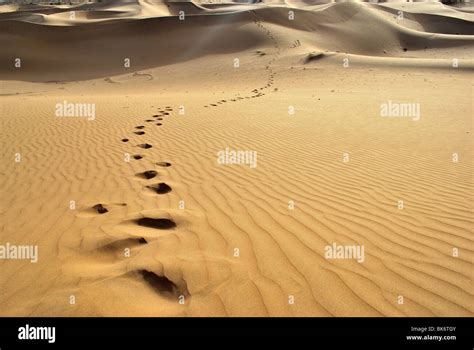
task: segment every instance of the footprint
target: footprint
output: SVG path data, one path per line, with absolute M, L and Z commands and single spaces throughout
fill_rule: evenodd
M 153 148 L 151 147 L 153 146 L 147 143 L 145 143 L 143 144 L 139 144 L 138 147 L 145 149 Z
M 124 142 L 128 142 L 129 140 L 130 139 L 124 138 L 120 141 Z
M 168 193 L 172 191 L 171 187 L 165 183 L 157 183 L 159 184 L 150 185 L 146 187 L 154 191 L 159 194 L 164 194 Z
M 136 223 L 140 226 L 149 227 L 147 228 L 164 229 L 171 229 L 176 227 L 176 223 L 173 221 L 169 219 L 163 218 L 151 218 L 146 217 L 136 220 Z
M 92 209 L 96 210 L 98 214 L 104 214 L 108 212 L 108 208 L 107 210 L 103 205 L 99 203 L 99 204 L 94 205 L 92 208 Z
M 141 125 L 139 126 L 134 127 L 137 129 L 142 129 L 146 127 Z
M 157 118 L 157 120 L 162 121 L 163 119 L 164 118 L 161 117 Z
M 150 287 L 159 293 L 169 293 L 176 296 L 178 295 L 178 288 L 175 283 L 174 283 L 164 276 L 160 276 L 151 271 L 145 270 L 139 270 L 140 274 Z
M 117 207 L 123 207 L 127 205 L 126 203 L 109 203 L 105 204 L 99 203 L 84 209 L 82 209 L 77 212 L 76 216 L 79 217 L 96 217 L 96 216 L 108 213 L 111 210 Z
M 155 125 L 160 126 L 162 125 L 162 123 L 158 123 Z
M 150 179 L 156 177 L 158 173 L 154 170 L 148 170 L 141 173 L 136 174 L 137 177 L 145 178 L 146 179 Z
M 144 121 L 146 122 L 152 122 L 155 120 L 151 119 L 147 119 L 147 120 Z
M 133 158 L 137 160 L 139 160 L 143 158 L 143 156 L 139 155 L 133 155 Z
M 115 240 L 109 243 L 104 244 L 97 247 L 96 249 L 99 251 L 103 252 L 118 253 L 122 255 L 125 248 L 132 248 L 130 247 L 146 244 L 148 243 L 145 238 L 141 237 L 142 238 L 128 238 Z
M 163 167 L 167 167 L 171 166 L 171 163 L 167 162 L 157 162 L 156 165 Z
M 143 131 L 137 131 L 139 132 L 134 132 L 135 134 L 139 135 L 143 135 L 146 133 Z

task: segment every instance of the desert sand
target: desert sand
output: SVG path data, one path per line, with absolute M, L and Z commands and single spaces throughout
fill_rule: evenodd
M 72 5 L 0 5 L 0 113 L 1 119 L 0 244 L 38 246 L 38 260 L 0 259 L 0 316 L 474 316 L 473 261 L 473 142 L 474 12 L 471 6 L 452 7 L 436 2 L 381 2 L 267 1 L 255 4 L 134 0 Z M 325 248 L 334 245 L 364 247 L 364 259 L 328 259 Z M 227 149 L 254 152 L 254 164 L 222 164 L 217 156 Z M 94 105 L 94 116 L 57 116 L 57 106 L 70 103 Z M 417 116 L 381 116 L 382 104 L 410 103 L 417 107 Z

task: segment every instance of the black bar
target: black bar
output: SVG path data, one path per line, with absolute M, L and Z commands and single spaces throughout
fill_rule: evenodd
M 338 345 L 362 346 L 369 345 L 387 346 L 403 349 L 418 349 L 422 348 L 437 349 L 474 349 L 473 318 L 468 318 L 0 318 L 0 350 L 31 348 L 65 348 L 69 345 L 84 346 L 93 346 L 103 342 L 115 348 L 126 347 L 129 343 L 144 342 L 158 345 L 162 337 L 173 337 L 178 341 L 188 337 L 217 337 L 226 336 L 235 337 L 250 336 L 283 337 L 287 336 L 301 338 L 312 337 L 321 339 L 321 345 L 328 342 Z M 49 343 L 47 339 L 19 339 L 19 329 L 26 326 L 33 327 L 55 327 L 55 343 Z M 407 336 L 456 337 L 456 339 L 407 339 Z M 456 327 L 455 330 L 437 327 Z

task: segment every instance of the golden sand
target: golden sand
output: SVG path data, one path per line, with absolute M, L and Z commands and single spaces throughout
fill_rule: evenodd
M 381 316 L 473 316 L 473 91 L 474 15 L 467 9 L 456 9 L 437 3 L 355 3 L 279 2 L 215 5 L 140 0 L 128 3 L 112 2 L 75 6 L 22 7 L 0 6 L 0 102 L 1 110 L 0 244 L 38 246 L 38 260 L 0 259 L 0 316 L 9 316 Z M 363 261 L 337 254 L 338 247 L 363 247 Z

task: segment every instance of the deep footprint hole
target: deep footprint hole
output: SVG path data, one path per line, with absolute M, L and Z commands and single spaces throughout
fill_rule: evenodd
M 141 173 L 139 173 L 135 176 L 141 177 L 146 179 L 150 179 L 156 177 L 158 173 L 156 171 L 152 170 L 148 170 Z
M 104 214 L 108 212 L 108 208 L 107 210 L 101 203 L 95 205 L 91 208 L 97 211 L 99 215 L 100 214 Z
M 165 183 L 160 183 L 148 186 L 146 186 L 159 194 L 164 194 L 168 193 L 172 191 L 171 187 Z
M 140 273 L 145 281 L 155 290 L 160 293 L 164 292 L 173 293 L 173 294 L 177 291 L 177 287 L 174 283 L 164 276 L 160 276 L 151 271 L 145 270 L 139 270 Z
M 176 223 L 173 221 L 169 219 L 163 218 L 149 218 L 146 217 L 135 220 L 138 225 L 150 228 L 161 229 L 171 229 L 176 227 Z

